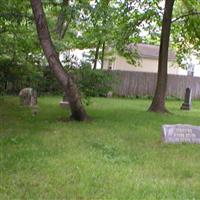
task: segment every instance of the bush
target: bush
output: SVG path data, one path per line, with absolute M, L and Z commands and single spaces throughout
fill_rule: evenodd
M 0 83 L 1 81 L 0 88 L 1 94 L 12 94 L 17 95 L 21 89 L 27 87 L 31 87 L 37 90 L 38 95 L 57 94 L 63 94 L 63 91 L 59 84 L 54 75 L 48 67 L 49 66 L 41 67 L 37 66 L 37 67 L 29 65 L 20 65 L 11 61 L 6 59 L 0 61 Z M 77 69 L 73 68 L 66 68 L 67 71 L 73 75 L 79 89 L 83 97 L 84 98 L 102 96 L 106 96 L 111 89 L 112 75 L 105 71 L 99 70 L 92 70 L 88 64 L 83 63 L 81 67 Z
M 75 71 L 75 73 L 77 77 L 77 84 L 80 90 L 84 97 L 93 97 L 106 96 L 109 91 L 111 90 L 111 86 L 112 80 L 113 79 L 111 74 L 107 73 L 106 71 L 98 70 L 94 70 L 87 66 L 84 66 L 79 69 Z
M 0 60 L 0 88 L 1 94 L 18 94 L 21 89 L 25 87 L 31 87 L 36 88 L 37 86 L 38 80 L 40 80 L 42 76 L 41 71 L 36 68 L 32 65 L 28 64 L 24 65 L 25 64 L 15 62 L 7 58 L 3 58 L 1 59 Z

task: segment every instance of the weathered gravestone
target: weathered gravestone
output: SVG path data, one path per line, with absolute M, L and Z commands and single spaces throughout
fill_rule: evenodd
M 190 110 L 192 106 L 191 96 L 191 92 L 192 93 L 190 88 L 187 88 L 186 90 L 184 102 L 181 107 L 182 110 Z
M 110 98 L 113 96 L 113 92 L 111 91 L 110 90 L 107 94 L 107 97 Z
M 67 97 L 66 93 L 64 93 L 63 99 L 64 100 L 60 101 L 60 106 L 63 108 L 68 108 L 69 106 L 68 98 Z
M 36 90 L 35 90 L 32 88 L 25 88 L 21 90 L 19 94 L 20 100 L 20 104 L 24 106 L 33 106 L 37 105 L 37 94 Z
M 174 125 L 163 125 L 162 128 L 162 139 L 164 143 L 196 143 L 200 144 L 200 126 L 195 126 L 184 124 L 178 124 Z

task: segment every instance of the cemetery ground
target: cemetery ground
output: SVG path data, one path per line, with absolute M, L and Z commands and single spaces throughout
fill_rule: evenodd
M 163 144 L 160 139 L 161 131 L 161 125 L 182 123 L 195 125 L 199 125 L 200 119 L 200 101 L 193 101 L 193 107 L 191 111 L 183 111 L 179 109 L 183 101 L 167 100 L 167 107 L 174 113 L 164 115 L 146 112 L 151 100 L 93 98 L 87 109 L 93 120 L 88 122 L 69 122 L 65 120 L 66 112 L 59 105 L 60 97 L 39 97 L 39 112 L 38 116 L 32 116 L 30 109 L 19 106 L 19 99 L 15 97 L 0 97 L 0 104 L 0 157 L 0 199 L 182 199 L 200 199 L 200 146 L 193 144 Z

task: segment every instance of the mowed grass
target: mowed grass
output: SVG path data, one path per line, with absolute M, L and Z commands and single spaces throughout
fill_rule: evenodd
M 200 199 L 200 145 L 190 144 L 169 145 L 161 143 L 161 124 L 168 124 L 182 123 L 200 125 L 200 101 L 194 101 L 192 111 L 180 111 L 181 101 L 167 101 L 167 107 L 174 113 L 164 115 L 146 112 L 151 100 L 93 98 L 91 104 L 86 108 L 93 120 L 83 123 L 66 121 L 67 113 L 58 106 L 61 97 L 39 97 L 39 114 L 33 118 L 29 109 L 19 106 L 18 97 L 0 97 L 0 104 L 0 171 L 0 199 L 4 200 L 9 199 L 93 199 L 153 199 Z

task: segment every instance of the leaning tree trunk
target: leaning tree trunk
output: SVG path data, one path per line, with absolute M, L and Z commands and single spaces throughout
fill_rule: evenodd
M 149 111 L 156 112 L 168 112 L 166 108 L 165 107 L 165 101 L 167 86 L 167 75 L 168 57 L 169 41 L 170 37 L 170 33 L 172 17 L 173 8 L 174 2 L 176 0 L 166 0 L 165 3 L 165 7 L 163 19 L 162 24 L 162 29 L 160 45 L 159 58 L 158 69 L 157 84 L 156 89 L 152 103 L 149 109 Z
M 66 93 L 69 101 L 70 108 L 72 113 L 71 118 L 75 120 L 82 121 L 86 120 L 88 118 L 84 108 L 81 102 L 80 96 L 77 88 L 70 74 L 65 72 L 59 59 L 58 54 L 55 50 L 50 35 L 47 24 L 44 12 L 42 5 L 41 0 L 31 0 L 31 3 L 35 21 L 39 39 L 45 55 L 48 61 L 49 65 L 57 79 Z

